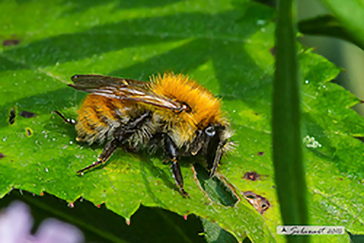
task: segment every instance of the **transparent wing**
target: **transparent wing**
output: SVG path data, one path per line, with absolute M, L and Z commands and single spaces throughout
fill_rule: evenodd
M 166 97 L 155 94 L 151 89 L 151 85 L 149 82 L 145 82 L 136 80 L 113 77 L 100 75 L 75 75 L 70 78 L 75 83 L 67 85 L 76 89 L 102 96 L 124 100 L 132 100 L 136 102 L 140 102 L 172 110 L 178 113 L 190 109 L 186 104 L 175 101 Z

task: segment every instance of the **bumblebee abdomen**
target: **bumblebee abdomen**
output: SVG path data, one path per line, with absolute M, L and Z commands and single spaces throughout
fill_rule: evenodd
M 78 133 L 77 141 L 82 141 L 87 142 L 91 144 L 95 142 L 102 143 L 106 141 L 111 140 L 120 128 L 130 120 L 130 111 L 133 110 L 133 105 L 123 102 L 119 100 L 112 99 L 97 95 L 92 94 L 87 96 L 84 102 L 78 112 L 78 122 L 76 126 L 76 129 Z

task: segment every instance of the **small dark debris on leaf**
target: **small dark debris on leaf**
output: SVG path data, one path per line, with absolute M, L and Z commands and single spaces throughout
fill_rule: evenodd
M 27 127 L 25 130 L 25 134 L 29 137 L 31 137 L 33 134 L 33 130 L 31 128 Z
M 247 172 L 245 173 L 243 178 L 248 180 L 255 181 L 259 179 L 260 179 L 260 175 L 256 172 L 255 171 L 251 172 Z
M 270 206 L 271 206 L 269 202 L 265 197 L 258 195 L 251 191 L 247 191 L 243 193 L 245 199 L 261 214 L 262 214 L 270 208 Z
M 344 178 L 339 178 L 340 181 L 344 180 L 342 179 Z
M 259 151 L 261 152 L 257 152 L 259 153 L 257 154 L 261 156 L 265 154 L 264 153 L 263 151 Z
M 257 116 L 260 114 L 256 113 L 254 114 Z
M 272 55 L 273 56 L 277 55 L 276 54 L 276 49 L 277 48 L 273 47 L 271 49 L 270 47 L 270 52 Z
M 10 125 L 13 125 L 15 122 L 16 113 L 16 109 L 15 108 L 11 108 L 10 113 L 9 111 L 9 116 L 8 120 Z
M 20 40 L 16 39 L 6 39 L 8 40 L 4 40 L 2 44 L 3 46 L 7 46 L 18 45 L 20 42 Z
M 36 114 L 28 111 L 22 111 L 20 112 L 20 116 L 21 116 L 25 118 L 31 118 L 36 116 Z
M 3 159 L 1 158 L 7 157 L 2 153 L 0 153 L 0 159 Z

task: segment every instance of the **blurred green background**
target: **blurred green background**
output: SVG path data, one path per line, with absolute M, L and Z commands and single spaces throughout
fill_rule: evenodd
M 362 49 L 351 43 L 340 39 L 328 37 L 305 35 L 307 36 L 300 37 L 300 42 L 305 46 L 315 48 L 315 52 L 323 56 L 340 67 L 344 69 L 344 71 L 340 73 L 336 80 L 337 83 L 347 89 L 363 101 L 364 97 L 364 87 L 363 83 L 364 71 L 364 53 Z M 329 12 L 326 7 L 322 4 L 322 1 L 314 0 L 297 0 L 297 7 L 298 11 L 297 20 L 301 20 L 315 17 L 321 15 L 328 14 Z M 359 104 L 353 107 L 361 116 L 364 116 L 364 105 Z

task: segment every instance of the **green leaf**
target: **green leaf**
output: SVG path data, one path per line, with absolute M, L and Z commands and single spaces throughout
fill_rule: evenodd
M 204 226 L 205 233 L 204 234 L 207 241 L 207 242 L 212 243 L 224 242 L 225 243 L 237 243 L 237 240 L 230 234 L 220 227 L 217 223 L 213 223 L 207 220 L 202 218 L 202 222 Z
M 350 39 L 353 39 L 355 44 L 356 44 L 363 49 L 364 45 L 364 33 L 363 29 L 364 23 L 364 18 L 363 14 L 364 8 L 364 2 L 360 0 L 354 1 L 327 0 L 322 0 L 331 11 L 337 20 L 340 24 L 350 36 Z
M 275 191 L 271 152 L 271 101 L 274 61 L 271 51 L 274 45 L 274 10 L 261 5 L 247 2 L 236 6 L 227 1 L 148 1 L 128 2 L 112 0 L 104 1 L 27 1 L 17 2 L 8 0 L 0 3 L 1 12 L 0 27 L 2 40 L 19 39 L 19 45 L 3 46 L 0 55 L 1 98 L 0 103 L 0 153 L 6 156 L 0 159 L 0 197 L 15 187 L 39 195 L 44 191 L 72 203 L 81 196 L 96 205 L 104 203 L 108 209 L 133 222 L 135 211 L 141 206 L 158 207 L 183 215 L 194 214 L 217 224 L 241 241 L 247 236 L 254 242 L 268 242 L 283 241 L 283 237 L 276 234 L 276 226 L 282 224 Z M 151 156 L 144 152 L 136 153 L 117 152 L 106 166 L 78 178 L 76 171 L 92 163 L 103 148 L 75 142 L 76 133 L 73 127 L 66 124 L 51 112 L 56 109 L 73 119 L 86 94 L 65 86 L 75 73 L 95 73 L 147 80 L 149 75 L 165 71 L 184 72 L 222 98 L 225 110 L 236 132 L 233 139 L 237 146 L 236 150 L 224 158 L 219 168 L 220 176 L 211 182 L 226 184 L 233 196 L 214 190 L 209 181 L 203 188 L 200 170 L 197 176 L 189 158 L 181 161 L 186 188 L 192 199 L 183 199 L 175 185 L 169 167 L 162 164 L 163 158 L 160 154 Z M 358 99 L 330 81 L 338 74 L 339 69 L 320 56 L 299 48 L 301 71 L 303 119 L 303 135 L 311 138 L 303 142 L 309 192 L 312 202 L 309 210 L 312 224 L 329 225 L 343 225 L 353 234 L 363 234 L 363 215 L 360 207 L 363 203 L 363 144 L 352 136 L 362 136 L 364 121 L 349 107 L 358 103 Z M 241 195 L 248 190 L 266 198 L 272 206 L 261 216 Z M 321 241 L 341 242 L 349 239 L 348 235 L 319 237 Z M 253 170 L 262 175 L 260 180 L 250 181 L 243 178 L 245 173 Z M 13 126 L 8 123 L 9 109 L 16 107 L 17 115 Z M 35 118 L 24 118 L 19 115 L 22 110 L 36 113 Z M 220 198 L 240 199 L 234 207 Z M 26 134 L 26 127 L 34 132 L 29 138 Z M 314 148 L 312 138 L 322 146 Z
M 318 16 L 314 18 L 302 20 L 298 22 L 298 28 L 301 33 L 311 35 L 320 35 L 333 37 L 340 38 L 355 44 L 362 49 L 364 49 L 364 43 L 356 40 L 356 38 L 353 38 L 351 34 L 346 30 L 345 26 L 342 26 L 334 16 L 327 14 L 329 15 Z

